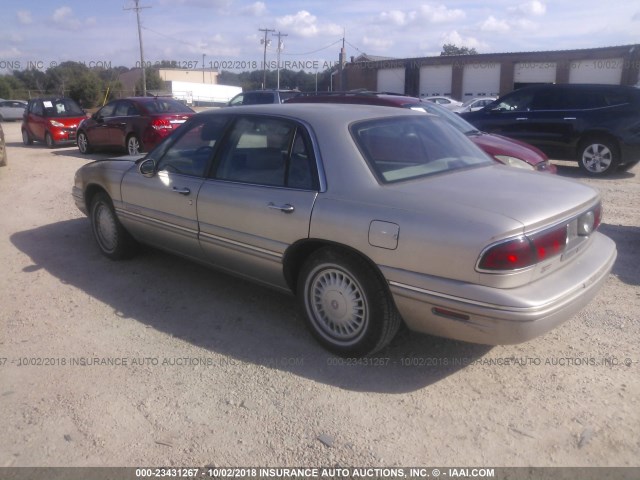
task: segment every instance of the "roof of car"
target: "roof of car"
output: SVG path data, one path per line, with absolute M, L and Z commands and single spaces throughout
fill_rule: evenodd
M 264 114 L 295 118 L 315 124 L 322 124 L 326 123 L 333 124 L 340 122 L 347 125 L 355 121 L 402 115 L 411 115 L 424 116 L 424 113 L 414 112 L 408 109 L 401 109 L 376 105 L 344 104 L 328 103 L 314 104 L 313 108 L 309 108 L 309 104 L 301 103 L 286 103 L 280 104 L 246 105 L 236 107 L 232 109 L 212 109 L 201 112 L 198 116 L 208 115 L 241 114 Z

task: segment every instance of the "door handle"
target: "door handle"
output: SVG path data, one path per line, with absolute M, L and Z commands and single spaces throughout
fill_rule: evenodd
M 565 117 L 562 119 L 567 120 L 575 120 L 578 118 L 574 117 Z
M 184 195 L 189 195 L 190 193 L 190 189 L 185 187 L 186 188 L 179 188 L 174 186 L 173 189 L 172 187 L 173 192 L 178 193 Z
M 517 116 L 516 121 L 521 121 L 528 120 L 528 118 L 526 117 L 518 117 Z
M 290 205 L 291 204 L 279 205 L 275 205 L 275 204 L 271 202 L 268 204 L 268 208 L 282 211 L 284 213 L 291 213 L 295 210 L 294 206 Z

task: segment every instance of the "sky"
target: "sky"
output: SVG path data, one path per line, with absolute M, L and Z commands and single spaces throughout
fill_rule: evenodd
M 363 54 L 400 58 L 437 56 L 446 42 L 473 48 L 482 53 L 577 49 L 640 43 L 640 1 L 610 2 L 599 0 L 524 0 L 520 1 L 486 0 L 482 1 L 364 0 L 140 0 L 140 18 L 145 63 L 153 64 L 165 59 L 187 69 L 216 68 L 238 72 L 262 68 L 264 29 L 275 30 L 268 33 L 267 63 L 273 65 L 276 60 L 278 40 L 271 34 L 281 32 L 283 44 L 280 61 L 310 71 L 323 70 L 337 61 L 344 36 L 347 58 Z M 134 0 L 2 0 L 0 7 L 0 74 L 31 68 L 44 70 L 65 61 L 80 61 L 89 66 L 124 67 L 132 68 L 141 65 Z

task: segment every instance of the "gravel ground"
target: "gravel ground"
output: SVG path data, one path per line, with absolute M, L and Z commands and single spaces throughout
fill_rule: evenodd
M 620 256 L 603 290 L 585 310 L 549 334 L 521 345 L 490 347 L 404 333 L 367 365 L 350 364 L 327 354 L 304 329 L 295 299 L 152 250 L 126 262 L 112 262 L 101 256 L 91 237 L 89 222 L 74 206 L 70 193 L 75 170 L 89 160 L 72 147 L 49 150 L 40 145 L 21 146 L 19 123 L 3 123 L 8 143 L 9 165 L 0 169 L 0 256 L 2 272 L 0 288 L 0 466 L 448 466 L 640 466 L 640 328 L 638 318 L 640 310 L 640 166 L 607 179 L 584 179 L 573 164 L 561 164 L 560 174 L 597 187 L 603 193 L 605 213 L 602 231 L 616 241 Z

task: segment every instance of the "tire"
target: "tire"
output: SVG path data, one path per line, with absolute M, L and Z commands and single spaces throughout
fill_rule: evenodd
M 605 138 L 594 137 L 582 143 L 579 152 L 578 162 L 581 169 L 589 176 L 603 176 L 608 175 L 617 169 L 620 159 L 617 145 L 613 142 Z
M 55 143 L 51 135 L 47 132 L 46 134 L 45 132 L 45 143 L 47 147 L 51 149 L 55 147 Z
M 33 140 L 29 133 L 26 129 L 23 129 L 22 132 L 23 145 L 31 145 L 33 144 Z
M 138 137 L 134 134 L 127 137 L 126 144 L 127 153 L 130 155 L 137 155 L 142 152 L 142 146 Z
M 87 136 L 85 132 L 82 131 L 78 133 L 77 141 L 77 145 L 79 149 L 79 151 L 83 154 L 88 154 L 92 152 L 92 149 L 89 143 L 88 137 Z
M 359 357 L 371 354 L 388 345 L 396 334 L 401 324 L 401 318 L 394 304 L 384 279 L 363 259 L 353 254 L 329 248 L 324 248 L 314 253 L 305 263 L 299 275 L 297 288 L 298 298 L 304 311 L 306 324 L 315 338 L 327 349 L 339 355 Z
M 98 192 L 92 199 L 90 209 L 90 219 L 95 240 L 102 253 L 107 257 L 113 260 L 118 260 L 129 258 L 135 254 L 136 248 L 136 242 L 120 223 L 115 213 L 112 202 L 108 195 L 103 192 Z

